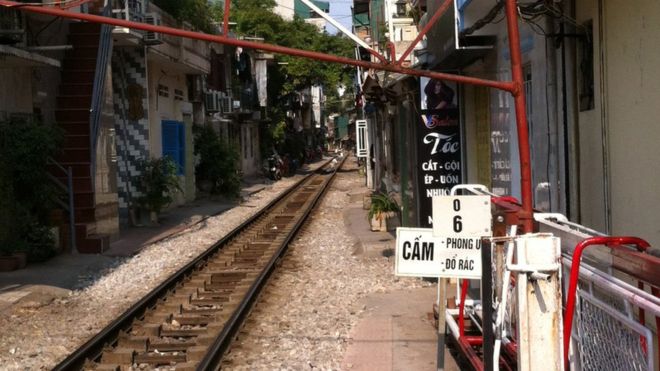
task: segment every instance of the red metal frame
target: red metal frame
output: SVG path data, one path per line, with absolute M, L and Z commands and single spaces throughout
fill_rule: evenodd
M 223 33 L 222 31 L 223 36 L 227 36 L 229 31 L 229 20 L 230 12 L 231 0 L 225 0 L 224 8 L 223 21 Z
M 444 73 L 402 67 L 401 63 L 412 51 L 417 44 L 451 5 L 452 0 L 445 0 L 428 23 L 397 62 L 394 49 L 390 50 L 392 62 L 373 50 L 368 51 L 382 63 L 375 63 L 304 50 L 257 42 L 228 38 L 228 28 L 231 0 L 226 0 L 223 21 L 223 32 L 221 36 L 183 30 L 162 26 L 151 25 L 89 14 L 77 13 L 39 6 L 29 6 L 11 1 L 0 0 L 0 6 L 18 7 L 22 10 L 54 16 L 165 34 L 181 37 L 295 56 L 371 69 L 468 84 L 498 89 L 511 93 L 514 99 L 521 174 L 522 207 L 515 213 L 523 233 L 533 233 L 532 194 L 530 156 L 522 70 L 520 44 L 516 4 L 516 0 L 505 0 L 507 23 L 511 61 L 512 81 L 497 81 Z M 459 319 L 461 336 L 458 340 L 459 346 L 470 362 L 477 369 L 483 369 L 483 364 L 470 344 L 481 343 L 482 339 L 467 339 L 464 335 L 464 322 L 463 315 L 467 287 L 462 294 Z M 463 285 L 470 285 L 466 279 Z
M 644 251 L 651 245 L 646 241 L 636 237 L 592 237 L 584 240 L 577 244 L 573 252 L 569 282 L 569 286 L 566 292 L 567 297 L 564 318 L 564 362 L 568 370 L 568 357 L 575 305 L 577 287 L 582 254 L 587 247 L 595 245 L 604 245 L 614 250 L 618 250 L 624 253 L 630 253 L 631 251 L 621 245 L 632 245 L 637 247 L 639 251 Z
M 275 53 L 308 58 L 322 61 L 350 65 L 370 69 L 382 70 L 392 72 L 468 84 L 485 86 L 507 91 L 513 91 L 515 84 L 507 81 L 497 81 L 437 72 L 413 69 L 396 66 L 392 64 L 382 64 L 358 60 L 317 52 L 280 46 L 264 43 L 230 38 L 223 35 L 212 35 L 169 27 L 152 25 L 90 14 L 77 13 L 36 6 L 21 6 L 21 4 L 10 1 L 0 0 L 0 5 L 20 8 L 20 10 L 60 17 L 110 25 L 152 32 L 234 46 L 267 51 Z
M 162 26 L 157 26 L 88 14 L 78 13 L 40 6 L 29 6 L 11 1 L 0 0 L 0 6 L 21 8 L 21 10 L 60 17 L 160 33 L 211 42 L 267 51 L 275 53 L 303 57 L 328 62 L 337 63 L 416 76 L 500 89 L 512 94 L 515 104 L 518 143 L 521 172 L 522 211 L 519 216 L 523 233 L 533 232 L 532 207 L 532 194 L 530 156 L 523 84 L 523 80 L 516 0 L 505 0 L 509 46 L 511 58 L 512 81 L 497 81 L 457 75 L 405 68 L 399 65 L 400 61 L 390 63 L 377 53 L 370 50 L 382 63 L 375 63 L 304 50 L 244 40 L 232 39 L 227 36 L 230 0 L 226 0 L 222 36 L 211 35 Z M 446 0 L 434 16 L 434 20 L 422 32 L 427 32 L 446 9 L 450 0 Z M 410 47 L 410 52 L 423 36 L 422 33 Z
M 533 212 L 532 207 L 533 203 L 531 173 L 531 165 L 528 132 L 528 126 L 523 81 L 522 57 L 521 54 L 516 0 L 506 0 L 505 5 L 507 22 L 507 26 L 509 37 L 509 47 L 511 55 L 511 67 L 514 90 L 510 92 L 513 94 L 516 116 L 518 145 L 520 161 L 521 181 L 522 211 L 519 216 L 521 223 L 523 233 L 531 233 L 533 230 Z
M 467 293 L 469 289 L 469 280 L 463 279 L 461 287 L 461 295 L 459 305 L 459 313 L 458 317 L 459 325 L 459 337 L 462 338 L 465 336 L 465 331 L 464 310 Z

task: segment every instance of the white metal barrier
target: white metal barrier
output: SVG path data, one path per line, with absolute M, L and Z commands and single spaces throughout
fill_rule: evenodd
M 575 311 L 570 339 L 569 366 L 571 370 L 658 370 L 658 332 L 657 325 L 660 321 L 659 277 L 649 279 L 630 270 L 623 271 L 613 263 L 617 258 L 609 248 L 599 247 L 585 252 L 580 265 Z M 494 298 L 493 306 L 496 314 L 494 322 L 495 344 L 492 363 L 497 370 L 501 347 L 505 344 L 517 344 L 519 334 L 516 328 L 520 320 L 515 308 L 518 301 L 510 284 L 511 272 L 517 269 L 513 263 L 508 268 L 500 269 L 500 296 Z M 545 214 L 539 213 L 534 216 L 539 225 L 539 233 L 549 233 L 561 239 L 563 296 L 566 299 L 574 250 L 577 244 L 588 238 L 605 235 L 599 232 L 569 221 L 562 214 Z M 498 258 L 510 264 L 514 251 L 514 237 L 517 231 L 515 226 L 507 226 L 507 237 L 501 237 L 499 243 L 506 241 L 502 250 L 505 256 Z M 452 191 L 453 195 L 460 189 L 470 194 L 495 196 L 481 185 L 463 185 Z M 447 310 L 446 317 L 450 332 L 457 339 L 460 335 L 454 318 L 457 310 Z M 481 313 L 480 300 L 469 300 L 463 304 L 468 307 L 464 313 Z M 660 260 L 648 254 L 643 255 L 654 265 Z M 457 285 L 457 298 L 461 298 L 460 285 Z M 493 254 L 493 265 L 495 265 L 495 254 Z M 516 347 L 506 347 L 510 350 Z
M 655 321 L 646 319 L 660 317 L 660 298 L 637 287 L 639 280 L 612 267 L 612 260 L 605 249 L 600 249 L 585 255 L 581 261 L 569 358 L 571 370 L 658 370 L 658 337 Z M 564 268 L 564 292 L 568 286 L 569 271 L 573 263 L 572 257 L 576 242 L 594 236 L 603 236 L 600 233 L 568 221 L 563 216 L 538 214 L 536 218 L 542 231 L 551 232 L 562 237 L 562 261 Z

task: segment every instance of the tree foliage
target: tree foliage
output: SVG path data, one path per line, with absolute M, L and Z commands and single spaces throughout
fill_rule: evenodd
M 315 85 L 323 86 L 326 99 L 333 102 L 340 101 L 336 88 L 341 85 L 347 88 L 347 94 L 353 89 L 352 79 L 355 68 L 335 63 L 328 63 L 305 58 L 283 55 L 275 55 L 275 63 L 269 65 L 268 72 L 268 116 L 271 120 L 271 124 L 261 127 L 261 154 L 268 154 L 274 147 L 297 158 L 305 146 L 305 142 L 286 125 L 286 113 L 291 95 L 297 91 Z M 237 0 L 232 2 L 231 19 L 236 25 L 233 31 L 241 36 L 262 38 L 264 42 L 277 45 L 351 58 L 354 52 L 354 43 L 345 37 L 332 35 L 322 32 L 315 26 L 296 16 L 292 21 L 285 20 L 274 12 L 275 0 Z M 341 108 L 340 104 L 331 107 Z
M 275 1 L 265 0 L 242 0 L 235 2 L 235 6 L 232 10 L 232 20 L 237 23 L 235 31 L 240 35 L 263 38 L 265 42 L 282 46 L 331 54 L 346 57 L 352 57 L 354 50 L 353 43 L 346 37 L 331 35 L 320 31 L 313 25 L 296 16 L 291 22 L 283 19 L 273 11 Z M 274 98 L 281 97 L 300 89 L 314 85 L 323 85 L 328 90 L 334 91 L 339 84 L 351 87 L 352 68 L 336 63 L 328 63 L 310 59 L 290 56 L 276 56 L 277 66 L 269 71 L 269 82 L 274 80 L 282 83 L 275 85 L 280 88 L 279 94 L 269 95 Z
M 137 188 L 141 195 L 137 200 L 138 204 L 142 207 L 148 210 L 156 213 L 160 213 L 162 209 L 174 201 L 174 197 L 177 192 L 182 192 L 177 174 L 177 164 L 169 157 L 165 156 L 160 158 L 155 158 L 146 160 L 142 158 L 137 164 L 140 174 L 137 180 Z
M 211 127 L 207 126 L 194 126 L 194 141 L 195 155 L 199 155 L 199 161 L 196 166 L 195 171 L 197 186 L 207 183 L 211 186 L 209 190 L 211 194 L 224 194 L 231 197 L 237 197 L 240 193 L 240 176 L 238 175 L 240 159 L 240 154 L 237 148 L 221 139 Z
M 207 33 L 212 33 L 213 26 L 213 22 L 217 20 L 221 14 L 218 3 L 217 5 L 207 0 L 151 0 L 155 5 L 178 20 L 190 23 L 193 27 Z

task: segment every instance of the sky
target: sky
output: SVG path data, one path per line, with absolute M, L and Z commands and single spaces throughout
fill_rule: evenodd
M 349 30 L 351 30 L 351 7 L 353 3 L 353 0 L 324 0 L 330 2 L 330 15 L 336 20 Z M 326 28 L 329 33 L 334 34 L 338 31 L 336 28 L 329 23 Z

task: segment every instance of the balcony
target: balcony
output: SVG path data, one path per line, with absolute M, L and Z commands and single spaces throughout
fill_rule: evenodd
M 29 45 L 26 38 L 26 27 L 28 20 L 23 13 L 16 9 L 0 7 L 0 61 L 4 67 L 13 66 L 40 66 L 61 67 L 59 60 L 42 55 L 38 52 L 41 48 Z
M 208 43 L 202 41 L 155 33 L 146 33 L 144 36 L 144 43 L 150 45 L 149 51 L 149 57 L 161 63 L 167 67 L 185 74 L 210 74 L 210 48 Z M 148 7 L 148 11 L 145 15 L 145 21 L 155 24 L 164 26 L 181 28 L 187 30 L 192 30 L 192 27 L 186 23 L 182 24 L 156 6 L 150 3 Z
M 144 22 L 144 15 L 145 7 L 144 0 L 104 0 L 104 6 L 107 6 L 109 2 L 112 7 L 111 13 L 113 18 L 136 22 Z M 113 38 L 116 45 L 138 45 L 143 39 L 144 32 L 124 27 L 113 27 Z

